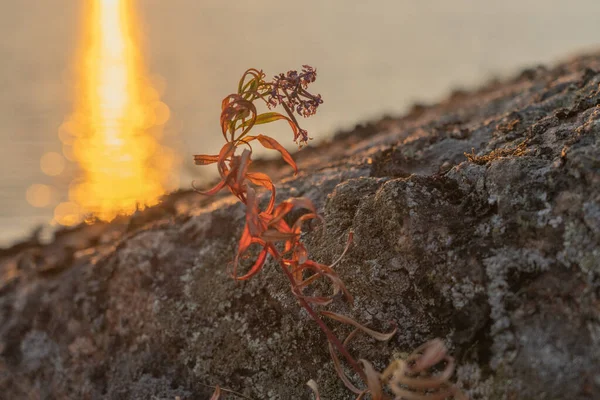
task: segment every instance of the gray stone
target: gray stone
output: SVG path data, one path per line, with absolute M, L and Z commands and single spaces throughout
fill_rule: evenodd
M 277 178 L 278 202 L 291 195 L 310 197 L 322 213 L 325 224 L 313 227 L 303 235 L 312 259 L 329 264 L 342 252 L 350 229 L 355 232 L 355 243 L 336 269 L 356 299 L 353 307 L 340 300 L 329 306 L 379 330 L 389 329 L 391 321 L 399 327 L 397 336 L 384 345 L 360 337 L 350 348 L 357 358 L 367 358 L 380 370 L 394 357 L 438 336 L 446 341 L 458 362 L 456 381 L 473 399 L 600 399 L 600 99 L 600 54 L 577 57 L 553 68 L 529 70 L 509 81 L 494 83 L 472 93 L 457 92 L 441 104 L 417 107 L 401 118 L 389 118 L 339 134 L 328 141 L 295 154 L 301 171 L 295 178 L 280 161 L 259 161 L 254 167 Z M 60 232 L 51 244 L 28 243 L 0 252 L 0 398 L 208 399 L 215 384 L 257 399 L 309 399 L 308 379 L 317 380 L 324 400 L 353 398 L 336 377 L 323 335 L 296 302 L 277 264 L 270 261 L 259 275 L 244 283 L 235 283 L 226 272 L 244 223 L 244 208 L 225 194 L 208 199 L 190 191 L 168 195 L 161 205 L 108 224 L 94 224 Z M 348 327 L 331 324 L 343 336 Z

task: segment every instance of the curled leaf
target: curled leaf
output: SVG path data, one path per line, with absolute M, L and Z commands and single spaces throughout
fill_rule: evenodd
M 193 182 L 192 183 L 192 188 L 197 192 L 203 195 L 211 196 L 217 193 L 223 188 L 224 188 L 226 184 L 226 180 L 221 180 L 217 185 L 207 191 L 202 191 L 197 188 Z
M 258 203 L 254 189 L 250 188 L 246 188 L 246 203 L 247 207 L 246 212 L 246 225 L 248 228 L 249 232 L 252 237 L 262 237 L 263 233 L 267 230 L 267 224 L 259 212 Z
M 235 131 L 239 129 L 243 129 L 238 138 L 243 136 L 253 127 L 257 114 L 256 106 L 250 101 L 237 94 L 232 94 L 223 99 L 222 104 L 222 111 L 220 121 L 222 132 L 226 140 L 230 140 L 227 137 L 227 132 L 229 132 L 231 137 L 231 141 L 234 141 Z M 236 122 L 246 120 L 249 116 L 250 120 L 243 122 L 236 128 Z
M 352 319 L 343 315 L 331 312 L 325 311 L 321 311 L 321 314 L 337 321 L 354 326 L 359 329 L 366 333 L 377 340 L 386 341 L 390 339 L 394 336 L 397 331 L 397 327 L 391 332 L 387 334 L 381 333 L 370 329 L 364 326 Z
M 236 148 L 234 142 L 227 142 L 221 149 L 218 157 L 218 167 L 221 177 L 225 178 L 229 171 L 225 163 L 234 153 Z
M 238 255 L 244 254 L 250 245 L 251 245 L 252 241 L 252 237 L 249 230 L 248 225 L 245 225 L 243 232 L 238 245 Z
M 382 374 L 382 381 L 389 381 L 388 386 L 397 397 L 412 400 L 443 400 L 451 396 L 455 399 L 467 400 L 466 396 L 448 381 L 454 372 L 454 359 L 447 355 L 447 349 L 441 340 L 435 339 L 417 348 L 406 360 L 395 360 Z M 442 365 L 442 371 L 439 373 L 439 365 Z
M 273 224 L 285 217 L 294 207 L 293 203 L 291 203 L 288 201 L 284 201 L 277 206 L 273 212 L 272 215 L 270 222 Z
M 259 141 L 265 148 L 277 150 L 281 153 L 282 157 L 294 170 L 294 174 L 297 174 L 298 170 L 297 166 L 291 155 L 281 144 L 271 137 L 260 134 L 256 137 Z
M 238 169 L 236 176 L 236 181 L 240 184 L 241 184 L 246 176 L 246 173 L 248 168 L 251 161 L 250 157 L 251 153 L 248 149 L 245 149 L 242 153 L 239 164 Z
M 302 208 L 306 209 L 310 211 L 316 215 L 316 210 L 314 204 L 309 199 L 300 197 L 301 198 L 291 198 L 284 201 L 277 206 L 273 212 L 271 222 L 271 224 L 285 217 L 292 209 L 297 208 Z
M 267 247 L 264 247 L 259 254 L 253 265 L 247 273 L 239 277 L 235 276 L 235 279 L 240 280 L 247 280 L 255 275 L 261 270 L 265 263 L 268 252 Z
M 325 265 L 320 264 L 310 260 L 307 260 L 303 265 L 304 268 L 313 270 L 319 274 L 328 278 L 331 282 L 333 286 L 334 291 L 333 296 L 337 295 L 340 291 L 343 293 L 347 301 L 352 304 L 354 299 L 347 289 L 342 281 L 334 270 Z
M 302 295 L 298 297 L 300 297 L 307 301 L 309 303 L 321 306 L 326 306 L 330 304 L 333 300 L 334 299 L 326 297 L 318 296 L 320 297 L 302 296 Z
M 271 197 L 269 203 L 265 212 L 269 214 L 271 213 L 274 207 L 275 199 L 276 194 L 275 187 L 269 176 L 263 173 L 257 172 L 250 172 L 246 174 L 246 178 L 254 184 L 260 186 L 264 187 L 271 191 Z
M 268 229 L 263 232 L 262 231 L 261 237 L 267 241 L 272 242 L 285 241 L 293 239 L 297 236 L 295 233 L 290 233 L 282 232 L 276 229 Z
M 238 89 L 238 94 L 241 95 L 253 84 L 257 84 L 261 81 L 264 76 L 264 73 L 254 68 L 250 68 L 245 72 L 239 82 Z M 245 84 L 246 79 L 249 76 L 253 77 Z

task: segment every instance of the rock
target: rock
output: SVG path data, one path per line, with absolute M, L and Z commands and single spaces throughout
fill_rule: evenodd
M 336 301 L 329 310 L 345 313 L 375 329 L 386 330 L 393 321 L 400 331 L 389 343 L 380 344 L 360 337 L 351 347 L 352 353 L 382 369 L 396 355 L 407 352 L 433 337 L 443 337 L 458 361 L 457 382 L 473 399 L 600 399 L 600 71 L 600 53 L 576 58 L 552 68 L 534 68 L 507 82 L 494 82 L 473 93 L 459 92 L 437 105 L 415 107 L 408 115 L 363 125 L 295 155 L 302 171 L 295 177 L 278 161 L 262 161 L 254 164 L 278 179 L 278 201 L 292 195 L 312 198 L 324 217 L 324 228 L 315 226 L 303 236 L 312 258 L 325 264 L 334 261 L 343 250 L 349 230 L 355 230 L 355 243 L 336 269 L 355 298 L 355 306 Z M 323 334 L 297 304 L 278 266 L 271 262 L 256 278 L 237 284 L 226 273 L 243 226 L 244 208 L 225 194 L 208 199 L 186 191 L 167 196 L 160 206 L 108 224 L 96 224 L 62 232 L 47 246 L 34 241 L 0 251 L 0 393 L 6 398 L 208 399 L 215 384 L 257 399 L 311 399 L 307 380 L 317 380 L 324 400 L 353 398 L 336 377 Z M 348 327 L 332 325 L 341 334 Z

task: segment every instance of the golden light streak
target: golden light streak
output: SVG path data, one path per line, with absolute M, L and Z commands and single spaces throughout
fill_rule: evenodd
M 72 225 L 81 221 L 82 214 L 88 214 L 104 220 L 111 220 L 119 214 L 129 214 L 140 208 L 156 204 L 163 193 L 176 187 L 174 156 L 171 150 L 161 145 L 159 141 L 162 129 L 170 114 L 168 106 L 161 102 L 157 91 L 153 89 L 145 72 L 139 52 L 139 38 L 134 30 L 133 5 L 130 0 L 95 0 L 89 2 L 86 10 L 85 37 L 82 54 L 80 58 L 79 84 L 74 115 L 59 129 L 59 136 L 63 142 L 63 152 L 66 158 L 76 162 L 81 172 L 80 178 L 71 184 L 68 202 L 61 203 L 55 211 L 55 221 L 64 225 Z

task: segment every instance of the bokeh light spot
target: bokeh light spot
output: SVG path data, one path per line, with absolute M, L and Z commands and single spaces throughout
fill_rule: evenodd
M 55 221 L 64 226 L 73 226 L 79 224 L 83 219 L 83 211 L 79 205 L 73 202 L 62 202 L 55 208 L 54 213 L 54 217 Z
M 164 103 L 159 101 L 159 102 L 154 103 L 155 123 L 157 125 L 163 125 L 169 120 L 170 116 L 170 110 L 168 106 Z
M 40 167 L 43 173 L 49 176 L 55 176 L 60 175 L 64 171 L 65 167 L 65 161 L 64 157 L 60 154 L 55 152 L 48 152 L 43 155 L 40 160 Z
M 26 190 L 26 199 L 28 203 L 34 207 L 41 208 L 46 207 L 50 204 L 52 197 L 52 192 L 51 188 L 47 185 L 41 184 L 33 184 Z

